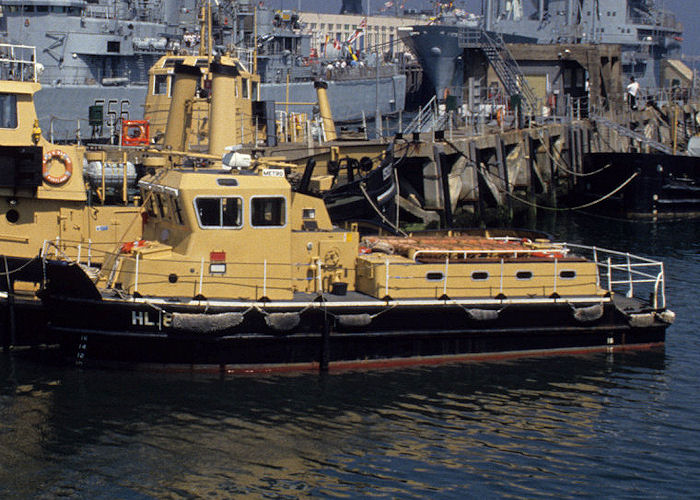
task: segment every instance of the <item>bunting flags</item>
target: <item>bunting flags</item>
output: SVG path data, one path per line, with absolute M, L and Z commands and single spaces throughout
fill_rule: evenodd
M 364 35 L 364 31 L 367 25 L 367 19 L 365 16 L 361 22 L 358 27 L 348 38 L 345 43 L 348 45 L 351 44 Z

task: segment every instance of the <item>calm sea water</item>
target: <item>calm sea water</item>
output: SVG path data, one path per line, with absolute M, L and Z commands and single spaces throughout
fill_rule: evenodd
M 52 366 L 15 357 L 0 357 L 0 498 L 86 498 L 93 499 L 208 498 L 417 498 L 528 497 L 680 498 L 697 497 L 700 485 L 699 315 L 696 308 L 700 278 L 700 222 L 644 224 L 578 216 L 540 222 L 541 228 L 570 241 L 586 242 L 660 258 L 666 262 L 669 303 L 678 315 L 664 349 L 616 354 L 550 357 L 493 363 L 465 363 L 438 367 L 332 374 L 323 378 L 313 374 L 223 378 L 89 370 Z

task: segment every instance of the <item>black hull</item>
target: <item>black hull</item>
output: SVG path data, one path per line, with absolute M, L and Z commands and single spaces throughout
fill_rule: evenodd
M 584 156 L 584 173 L 599 173 L 580 178 L 575 191 L 577 195 L 575 203 L 585 203 L 597 200 L 611 193 L 633 175 L 637 175 L 627 185 L 602 202 L 595 205 L 590 209 L 597 209 L 631 218 L 675 218 L 700 216 L 700 158 L 694 157 L 659 154 L 625 153 L 591 153 Z
M 388 305 L 380 300 L 370 306 L 338 302 L 338 297 L 328 296 L 329 302 L 307 302 L 279 307 L 264 304 L 231 306 L 211 305 L 205 307 L 94 299 L 45 298 L 50 317 L 50 330 L 60 344 L 67 359 L 81 364 L 132 366 L 145 365 L 152 369 L 236 372 L 336 368 L 434 363 L 462 359 L 606 350 L 657 345 L 664 342 L 666 325 L 657 319 L 643 327 L 632 327 L 612 301 L 604 303 L 602 316 L 592 321 L 581 321 L 574 317 L 572 305 L 552 300 L 481 304 L 451 304 L 436 300 L 415 304 Z M 178 313 L 198 314 L 200 318 L 224 312 L 243 313 L 241 323 L 216 331 L 183 330 L 173 326 L 173 316 Z M 298 324 L 288 330 L 268 323 L 267 316 L 280 313 L 298 317 Z
M 47 321 L 45 310 L 41 302 L 30 289 L 29 284 L 40 284 L 43 280 L 43 269 L 42 262 L 38 257 L 33 259 L 8 256 L 0 256 L 0 272 L 2 276 L 0 280 L 0 345 L 5 349 L 11 347 L 27 347 L 50 343 L 52 338 L 47 333 L 46 327 Z M 5 274 L 9 270 L 9 277 Z
M 395 201 L 396 192 L 392 167 L 383 166 L 375 169 L 363 176 L 359 175 L 355 180 L 336 187 L 323 195 L 324 202 L 327 208 L 332 221 L 336 223 L 361 220 L 374 221 L 381 224 L 384 218 L 393 220 L 396 208 Z

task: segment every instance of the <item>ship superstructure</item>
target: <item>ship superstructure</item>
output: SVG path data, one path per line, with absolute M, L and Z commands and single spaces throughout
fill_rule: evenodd
M 51 139 L 66 141 L 103 139 L 116 136 L 122 120 L 142 118 L 148 80 L 148 70 L 167 52 L 194 52 L 200 42 L 198 27 L 202 9 L 197 0 L 145 0 L 137 2 L 104 0 L 1 0 L 0 35 L 8 41 L 37 47 L 37 61 L 44 68 L 40 78 L 42 89 L 34 98 L 42 129 Z M 243 60 L 242 52 L 247 51 L 251 69 L 253 53 L 260 55 L 262 74 L 261 99 L 283 102 L 313 102 L 315 97 L 313 78 L 328 77 L 320 64 L 310 65 L 309 34 L 303 34 L 293 21 L 299 17 L 292 11 L 276 11 L 265 8 L 250 0 L 236 0 L 212 4 L 213 43 L 218 53 L 233 51 Z M 374 115 L 377 100 L 381 105 L 381 113 L 403 110 L 406 76 L 384 67 L 378 79 L 371 70 L 350 79 L 350 71 L 344 71 L 344 78 L 330 77 L 329 92 L 335 118 L 339 121 L 361 119 L 363 110 L 369 117 Z M 307 104 L 305 108 L 293 110 L 311 112 L 313 105 Z M 357 85 L 368 87 L 359 93 Z M 358 100 L 358 95 L 372 97 Z
M 672 14 L 662 9 L 658 0 L 533 0 L 529 2 L 521 0 L 484 0 L 484 28 L 489 31 L 522 35 L 535 38 L 541 44 L 567 43 L 606 44 L 620 44 L 622 51 L 622 71 L 629 76 L 634 76 L 645 88 L 657 88 L 665 86 L 662 70 L 662 60 L 680 56 L 683 27 Z
M 521 41 L 542 44 L 588 44 L 592 45 L 615 44 L 621 47 L 621 70 L 627 78 L 634 77 L 647 91 L 675 85 L 682 86 L 686 83 L 677 78 L 678 71 L 669 70 L 669 61 L 680 57 L 683 27 L 673 15 L 659 7 L 659 2 L 650 0 L 483 0 L 481 17 L 468 16 L 453 7 L 452 2 L 436 2 L 435 16 L 428 22 L 414 25 L 411 29 L 400 29 L 401 40 L 415 53 L 440 99 L 447 90 L 460 92 L 464 84 L 463 69 L 470 62 L 465 60 L 468 41 L 473 34 L 481 30 L 500 35 L 506 42 Z

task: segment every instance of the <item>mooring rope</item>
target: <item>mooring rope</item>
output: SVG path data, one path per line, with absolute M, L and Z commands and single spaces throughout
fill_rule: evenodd
M 9 279 L 9 276 L 18 272 L 22 270 L 28 266 L 38 258 L 34 257 L 26 262 L 15 269 L 11 270 L 8 269 L 7 256 L 3 254 L 5 266 L 5 271 L 0 272 L 0 276 L 7 276 Z
M 523 199 L 496 185 L 495 188 L 514 199 L 530 206 L 543 209 L 555 211 L 571 211 L 583 209 L 597 204 L 612 196 L 623 188 L 637 176 L 639 175 L 639 172 L 635 172 L 619 186 L 612 191 L 600 198 L 589 203 L 573 207 L 569 207 L 561 208 L 542 205 Z M 450 146 L 462 156 L 472 165 L 482 172 L 483 175 L 487 175 L 505 181 L 503 178 L 484 169 L 476 162 L 468 157 L 454 145 L 448 141 L 446 141 Z M 609 167 L 610 163 L 604 167 L 594 173 L 597 173 Z
M 514 199 L 527 205 L 547 210 L 556 211 L 575 211 L 593 206 L 609 198 L 622 189 L 636 177 L 639 175 L 639 172 L 635 172 L 619 186 L 612 191 L 601 197 L 591 202 L 578 206 L 561 208 L 542 205 L 523 199 L 505 190 L 500 189 L 497 185 L 497 189 L 498 189 Z
M 404 230 L 397 226 L 386 217 L 384 215 L 379 209 L 376 205 L 371 199 L 365 188 L 364 183 L 360 183 L 360 188 L 364 196 L 374 210 L 381 219 L 383 221 L 396 232 L 404 236 L 408 235 Z M 398 206 L 396 208 L 398 211 Z

